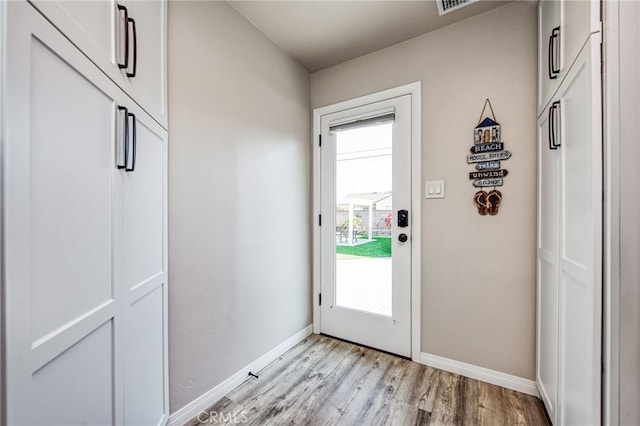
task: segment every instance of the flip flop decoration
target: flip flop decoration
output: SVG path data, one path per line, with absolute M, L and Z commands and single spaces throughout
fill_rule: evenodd
M 475 171 L 469 173 L 469 177 L 473 182 L 473 186 L 481 189 L 474 194 L 473 201 L 480 215 L 497 215 L 504 196 L 496 187 L 503 186 L 504 178 L 509 174 L 508 170 L 502 168 L 502 162 L 510 158 L 512 153 L 504 149 L 506 145 L 501 140 L 501 126 L 497 121 L 490 101 L 487 97 L 485 102 L 476 127 L 474 129 L 474 144 L 470 150 L 471 154 L 467 155 L 467 164 L 475 164 Z M 483 115 L 488 104 L 491 112 L 491 117 Z M 493 191 L 485 192 L 484 187 L 493 187 Z
M 487 194 L 487 210 L 490 215 L 497 215 L 499 207 L 502 201 L 502 193 L 498 190 L 494 189 Z
M 481 215 L 487 215 L 488 211 L 487 200 L 487 196 L 488 194 L 483 190 L 479 190 L 474 196 L 474 204 L 478 209 L 478 213 Z

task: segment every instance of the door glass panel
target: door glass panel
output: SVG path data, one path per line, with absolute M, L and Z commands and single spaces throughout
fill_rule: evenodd
M 392 140 L 393 122 L 335 131 L 336 151 L 336 191 L 335 220 L 336 227 L 335 248 L 336 257 L 335 304 L 340 307 L 354 309 L 387 316 L 392 316 L 392 279 L 391 230 L 393 222 L 392 203 Z

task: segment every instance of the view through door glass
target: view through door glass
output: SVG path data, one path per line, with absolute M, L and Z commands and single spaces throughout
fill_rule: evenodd
M 336 267 L 335 293 L 338 306 L 386 316 L 392 316 L 392 252 L 391 230 L 393 221 L 392 206 L 392 140 L 393 122 L 336 131 L 336 167 L 335 171 L 336 199 L 335 209 L 336 241 L 335 245 Z

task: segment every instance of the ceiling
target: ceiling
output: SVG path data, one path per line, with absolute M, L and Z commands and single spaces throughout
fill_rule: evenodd
M 479 0 L 440 17 L 435 0 L 393 1 L 364 0 L 350 1 L 308 1 L 304 0 L 282 1 L 243 1 L 227 1 L 235 9 L 276 44 L 311 72 L 317 71 L 384 48 L 484 12 L 510 2 L 498 0 Z

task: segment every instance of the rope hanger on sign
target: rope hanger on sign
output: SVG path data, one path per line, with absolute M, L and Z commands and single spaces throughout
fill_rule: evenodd
M 488 97 L 485 101 L 484 105 L 479 118 L 478 120 L 478 124 L 481 122 L 484 115 L 485 110 L 488 104 L 492 115 L 493 121 L 497 122 L 497 120 L 495 115 L 490 101 Z

